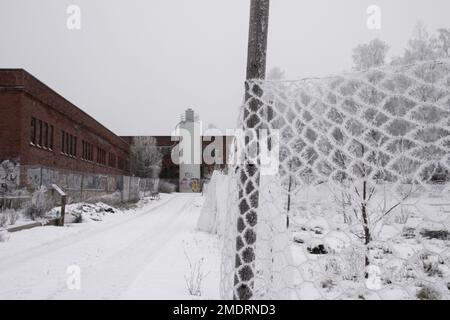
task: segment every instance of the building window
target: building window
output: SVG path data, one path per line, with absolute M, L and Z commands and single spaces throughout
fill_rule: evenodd
M 108 165 L 113 168 L 117 167 L 116 166 L 116 155 L 114 153 L 110 152 L 109 151 L 108 158 Z
M 93 161 L 93 144 L 83 140 L 82 143 L 82 159 L 88 161 Z
M 35 146 L 50 150 L 53 150 L 53 126 L 46 122 L 32 117 L 30 125 L 30 143 Z
M 53 135 L 54 137 L 54 129 L 53 125 L 50 125 L 50 137 L 49 146 L 50 150 L 53 150 L 54 142 L 53 137 L 54 139 Z
M 69 135 L 69 146 L 70 144 L 69 153 L 71 155 L 73 155 L 73 145 L 74 141 L 73 140 L 73 136 L 71 135 Z
M 49 128 L 48 123 L 44 123 L 43 130 L 43 147 L 48 148 L 49 148 Z
M 106 151 L 103 149 L 99 147 L 97 147 L 97 163 L 102 165 L 106 165 Z
M 65 152 L 66 154 L 70 154 L 70 143 L 69 134 L 66 132 L 65 134 L 66 146 Z
M 61 138 L 62 136 L 61 145 L 61 152 L 64 153 L 65 153 L 65 131 L 63 130 L 60 132 L 62 133 Z
M 62 130 L 61 151 L 64 154 L 68 156 L 75 157 L 76 157 L 77 153 L 76 152 L 76 146 L 77 140 L 76 136 Z
M 36 136 L 37 144 L 38 146 L 42 146 L 42 120 L 38 120 L 37 133 L 37 138 Z
M 33 117 L 31 120 L 30 135 L 30 141 L 34 146 L 36 143 L 36 118 Z

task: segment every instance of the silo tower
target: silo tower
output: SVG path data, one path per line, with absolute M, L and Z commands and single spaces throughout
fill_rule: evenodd
M 180 156 L 181 160 L 180 167 L 180 192 L 192 193 L 193 192 L 201 192 L 201 162 L 202 156 L 201 133 L 201 122 L 193 109 L 188 108 L 182 117 L 178 128 L 181 140 L 181 147 Z

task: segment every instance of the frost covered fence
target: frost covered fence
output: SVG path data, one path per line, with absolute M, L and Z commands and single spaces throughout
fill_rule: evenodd
M 278 134 L 279 168 L 277 175 L 262 175 L 256 190 L 257 200 L 242 192 L 248 187 L 238 174 L 238 167 L 229 168 L 235 183 L 230 183 L 229 228 L 224 234 L 221 296 L 228 298 L 238 295 L 238 290 L 249 283 L 233 274 L 240 267 L 234 264 L 236 254 L 242 262 L 248 260 L 248 250 L 231 239 L 236 238 L 255 240 L 253 298 L 291 299 L 385 298 L 448 299 L 450 295 L 450 80 L 450 64 L 448 60 L 425 62 L 409 66 L 387 67 L 333 77 L 295 81 L 270 81 L 256 80 L 247 82 L 251 94 L 242 110 L 241 127 L 248 128 L 249 119 L 257 118 L 262 127 Z M 248 202 L 257 201 L 257 223 L 242 218 L 237 209 L 242 197 Z M 263 107 L 256 110 L 252 106 L 256 99 Z M 238 220 L 238 230 L 232 230 Z
M 246 79 L 264 79 L 266 70 L 266 58 L 269 16 L 270 0 L 251 0 L 250 12 L 248 48 L 247 67 Z M 236 265 L 234 278 L 236 289 L 233 293 L 233 299 L 246 300 L 251 299 L 254 295 L 255 258 L 254 249 L 255 230 L 252 229 L 247 232 L 252 233 L 245 238 L 241 232 L 237 232 L 235 243 L 245 253 L 245 257 L 236 254 L 234 259 Z M 258 200 L 258 188 L 260 177 L 259 167 L 249 161 L 245 161 L 239 169 L 241 182 L 238 207 L 240 212 L 240 219 L 245 219 L 254 226 L 257 222 L 256 212 L 255 209 L 259 207 Z M 250 116 L 250 112 L 258 112 L 263 106 L 259 99 L 253 99 L 253 94 L 257 94 L 261 91 L 257 85 L 253 88 L 249 87 L 246 82 L 246 99 L 248 103 L 248 107 L 243 111 L 246 118 L 245 123 L 246 128 L 251 130 L 260 128 L 261 123 L 259 118 Z M 258 140 L 253 140 L 249 139 L 244 141 L 244 148 L 246 152 L 253 149 L 259 152 Z M 240 231 L 242 225 L 238 219 L 236 229 Z

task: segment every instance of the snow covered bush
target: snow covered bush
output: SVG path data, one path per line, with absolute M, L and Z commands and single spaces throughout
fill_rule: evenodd
M 0 228 L 5 227 L 8 223 L 8 214 L 7 216 L 6 212 L 0 212 Z
M 10 236 L 8 231 L 5 229 L 0 227 L 0 243 L 3 242 L 4 242 L 8 241 Z
M 27 207 L 25 211 L 27 216 L 33 220 L 44 218 L 46 214 L 49 210 L 50 208 L 48 202 L 47 204 L 47 199 L 46 195 L 47 191 L 47 187 L 41 186 L 40 188 L 33 193 L 30 205 Z
M 12 225 L 14 225 L 17 221 L 19 218 L 19 212 L 15 211 L 17 210 L 8 209 L 1 213 L 0 214 L 4 215 L 5 216 L 7 220 L 7 224 Z M 1 227 L 1 223 L 0 221 L 0 225 Z
M 433 288 L 429 286 L 424 285 L 418 292 L 417 294 L 417 298 L 421 300 L 438 300 L 440 299 L 440 295 L 438 291 Z
M 7 210 L 0 211 L 0 228 L 2 227 L 6 227 L 9 225 L 14 225 L 17 221 L 19 218 L 19 212 L 15 210 L 11 209 L 7 209 Z

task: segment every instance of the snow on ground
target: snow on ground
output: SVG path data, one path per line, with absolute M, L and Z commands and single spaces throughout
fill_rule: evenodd
M 159 201 L 143 201 L 135 208 L 101 216 L 103 221 L 92 223 L 70 224 L 64 227 L 40 227 L 11 234 L 9 241 L 0 243 L 0 299 L 162 299 L 166 298 L 179 299 L 199 298 L 203 299 L 218 298 L 220 260 L 216 237 L 207 234 L 194 231 L 203 201 L 202 196 L 191 194 L 162 195 Z M 184 276 L 190 273 L 187 255 L 192 263 L 204 258 L 203 271 L 207 275 L 202 284 L 202 297 L 193 297 L 188 295 Z M 68 289 L 67 282 L 73 274 L 67 273 L 72 265 L 79 267 L 81 272 L 81 289 Z

